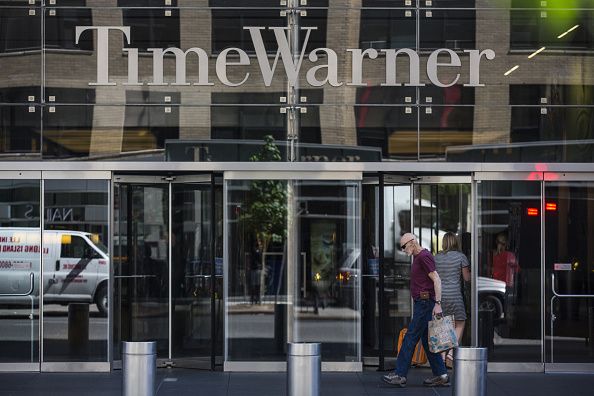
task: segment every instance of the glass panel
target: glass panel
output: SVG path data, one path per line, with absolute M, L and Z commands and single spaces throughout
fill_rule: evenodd
M 445 315 L 454 315 L 457 325 L 460 329 L 458 335 L 463 334 L 459 345 L 470 345 L 471 311 L 470 277 L 465 281 L 463 274 L 463 266 L 470 272 L 471 244 L 471 184 L 416 184 L 414 190 L 414 233 L 419 237 L 422 246 L 430 250 L 435 257 L 437 269 L 442 282 L 442 303 Z M 447 233 L 453 233 L 456 243 L 448 242 L 446 250 L 444 246 L 444 239 Z
M 551 106 L 547 107 L 523 106 L 480 108 L 476 107 L 452 107 L 450 114 L 454 127 L 440 128 L 435 133 L 423 126 L 430 125 L 433 114 L 421 113 L 421 138 L 428 157 L 431 149 L 444 152 L 447 161 L 483 162 L 592 162 L 594 158 L 594 125 L 592 121 L 594 116 L 594 108 L 582 106 Z M 442 108 L 441 113 L 445 113 L 447 108 Z M 432 107 L 434 113 L 439 111 Z
M 359 183 L 344 181 L 301 181 L 292 183 L 296 216 L 296 236 L 295 267 L 290 273 L 294 278 L 292 342 L 322 342 L 322 361 L 353 362 L 360 362 L 360 301 L 361 245 L 359 231 Z
M 474 10 L 441 10 L 426 9 L 419 11 L 419 32 L 420 49 L 425 50 L 432 50 L 446 48 L 457 51 L 462 51 L 465 49 L 476 49 L 476 16 Z
M 36 7 L 17 7 L 29 5 L 27 1 L 14 1 L 8 2 L 4 1 L 1 5 L 11 7 L 0 7 L 0 69 L 4 71 L 0 75 L 0 103 L 41 103 L 41 9 Z
M 247 26 L 262 26 L 266 28 L 260 32 L 267 53 L 275 54 L 278 48 L 274 32 L 267 27 L 287 26 L 287 18 L 279 16 L 278 4 L 261 8 L 229 8 L 210 8 L 197 6 L 186 2 L 182 5 L 158 8 L 165 3 L 148 0 L 118 0 L 117 5 L 124 8 L 103 7 L 100 3 L 92 8 L 85 7 L 87 2 L 77 0 L 75 4 L 45 10 L 45 57 L 46 101 L 66 104 L 86 104 L 94 102 L 107 105 L 179 103 L 189 105 L 210 105 L 212 93 L 235 93 L 239 89 L 231 84 L 240 84 L 244 91 L 273 92 L 286 91 L 286 75 L 282 61 L 278 62 L 272 81 L 267 86 L 264 81 Z M 247 54 L 249 64 L 235 66 L 238 56 L 234 50 L 229 53 L 226 78 L 217 73 L 217 56 L 229 46 L 239 48 Z M 310 37 L 310 46 L 325 47 L 325 10 L 312 10 L 317 28 Z M 105 58 L 99 59 L 100 39 L 106 36 L 96 33 L 99 26 L 129 26 L 129 37 L 116 28 L 108 30 L 109 48 Z M 81 101 L 81 96 L 66 92 L 53 93 L 51 89 L 68 87 L 75 91 L 91 91 L 87 100 Z M 103 62 L 108 75 L 104 80 L 98 80 L 98 62 Z M 74 26 L 95 26 L 95 28 L 82 31 L 76 44 Z M 161 74 L 154 68 L 155 57 L 162 60 Z M 149 49 L 171 49 L 160 56 Z M 76 73 L 71 73 L 72 65 L 76 65 Z M 95 23 L 98 16 L 103 23 Z M 267 60 L 271 69 L 273 61 Z M 273 103 L 279 104 L 279 96 Z
M 593 331 L 594 303 L 594 182 L 566 182 L 560 181 L 545 183 L 545 250 L 546 254 L 545 267 L 546 312 L 545 330 L 547 335 L 546 350 L 546 362 L 554 363 L 571 362 L 594 363 Z M 559 296 L 553 296 L 553 288 Z M 570 294 L 577 297 L 562 297 Z
M 541 183 L 537 181 L 483 181 L 478 183 L 478 244 L 479 269 L 477 284 L 479 300 L 478 321 L 478 345 L 489 348 L 489 360 L 495 362 L 542 362 L 541 297 L 541 250 L 540 235 L 541 223 L 540 211 L 541 197 L 540 193 Z
M 352 182 L 340 182 L 268 180 L 238 181 L 227 181 L 227 237 L 229 242 L 228 299 L 226 304 L 228 361 L 285 361 L 286 341 L 305 342 L 322 342 L 322 358 L 326 361 L 351 362 L 360 360 L 359 305 L 360 244 L 358 226 L 359 184 Z M 288 246 L 288 240 L 296 240 L 295 246 Z M 288 230 L 287 217 L 294 219 Z M 287 254 L 291 252 L 294 256 L 288 261 Z
M 157 358 L 168 358 L 169 344 L 169 198 L 168 185 L 132 184 L 116 184 L 115 192 L 114 213 L 115 228 L 114 235 L 114 276 L 115 282 L 114 299 L 114 359 L 121 359 L 121 341 L 157 341 Z
M 108 222 L 109 180 L 44 180 L 44 204 L 45 208 L 43 241 L 44 251 L 44 291 L 43 297 L 44 321 L 43 335 L 44 347 L 43 362 L 92 361 L 107 361 L 108 349 L 108 310 L 110 262 L 107 247 L 109 235 Z
M 359 48 L 363 49 L 374 48 L 378 50 L 385 49 L 416 48 L 416 11 L 404 9 L 369 9 L 365 8 L 360 10 L 360 20 L 358 23 L 360 32 L 359 37 Z
M 227 181 L 227 213 L 228 267 L 227 277 L 228 291 L 228 299 L 226 303 L 227 331 L 227 361 L 284 361 L 287 338 L 286 330 L 287 322 L 287 273 L 286 264 L 287 192 L 288 185 L 286 181 L 274 180 L 258 181 Z
M 211 323 L 214 314 L 211 310 L 211 281 L 214 270 L 211 251 L 212 231 L 212 223 L 211 214 L 214 209 L 212 205 L 210 184 L 203 185 L 195 184 L 172 184 L 172 336 L 172 359 L 187 358 L 199 358 L 210 366 L 211 345 L 214 341 L 211 336 Z
M 362 275 L 361 279 L 362 287 L 361 319 L 362 333 L 362 354 L 364 359 L 371 356 L 378 356 L 379 350 L 379 296 L 379 240 L 380 236 L 379 231 L 379 186 L 371 181 L 362 185 L 362 238 L 363 244 L 362 255 Z
M 3 160 L 39 160 L 41 152 L 41 107 L 37 106 L 24 106 L 20 105 L 10 106 L 0 106 L 0 158 Z
M 380 149 L 385 158 L 398 159 L 417 159 L 418 148 L 417 109 L 413 106 L 335 106 L 320 107 L 320 120 L 312 125 L 319 127 L 323 142 L 330 144 L 335 144 L 365 146 L 365 151 L 370 150 L 368 154 L 374 156 Z M 366 153 L 357 153 L 362 157 Z M 330 113 L 336 116 L 329 117 Z
M 411 261 L 400 248 L 400 237 L 412 229 L 411 220 L 411 188 L 408 184 L 404 185 L 385 186 L 384 191 L 384 275 L 384 295 L 379 297 L 384 299 L 384 307 L 385 311 L 381 313 L 384 317 L 384 327 L 380 330 L 384 338 L 384 354 L 388 357 L 397 356 L 397 342 L 400 331 L 409 324 L 412 315 L 410 289 L 410 271 Z
M 0 363 L 39 363 L 39 306 L 41 243 L 40 214 L 40 180 L 0 180 L 0 345 Z

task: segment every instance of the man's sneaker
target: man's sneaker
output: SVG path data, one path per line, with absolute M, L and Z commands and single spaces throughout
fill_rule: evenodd
M 402 377 L 398 375 L 394 372 L 392 372 L 388 374 L 383 376 L 382 379 L 385 383 L 402 387 L 406 387 L 406 377 Z
M 444 375 L 441 375 L 426 379 L 423 381 L 423 385 L 429 387 L 445 387 L 450 386 L 449 377 L 447 374 L 442 374 Z

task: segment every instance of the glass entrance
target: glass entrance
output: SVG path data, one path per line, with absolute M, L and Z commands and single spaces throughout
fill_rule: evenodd
M 515 367 L 522 370 L 542 370 L 542 320 L 541 223 L 542 173 L 483 173 L 475 175 L 477 182 L 477 234 L 478 276 L 476 280 L 478 299 L 478 316 L 476 326 L 479 346 L 488 347 L 489 366 L 511 371 Z
M 186 367 L 213 368 L 214 362 L 216 332 L 220 329 L 216 313 L 221 310 L 221 291 L 216 292 L 219 282 L 215 275 L 222 275 L 222 268 L 217 272 L 213 252 L 215 248 L 214 237 L 217 221 L 211 177 L 159 177 L 116 176 L 114 186 L 114 281 L 114 360 L 121 360 L 121 341 L 157 341 L 157 356 L 159 364 Z
M 40 317 L 39 307 L 41 260 L 40 171 L 28 178 L 22 176 L 21 172 L 0 172 L 0 314 L 0 370 L 40 370 L 39 316 Z M 27 252 L 21 251 L 16 246 L 28 246 Z
M 470 263 L 471 251 L 471 188 L 470 177 L 412 177 L 396 175 L 385 175 L 379 185 L 383 192 L 376 200 L 377 189 L 372 189 L 368 183 L 364 186 L 363 222 L 364 258 L 362 311 L 363 319 L 362 338 L 366 365 L 379 364 L 380 369 L 384 369 L 384 360 L 393 360 L 397 353 L 398 333 L 409 324 L 411 316 L 411 301 L 409 285 L 409 277 L 411 261 L 399 248 L 400 237 L 405 233 L 412 232 L 419 238 L 421 244 L 435 255 L 442 250 L 442 240 L 447 231 L 453 233 L 458 241 L 458 246 Z M 463 344 L 470 345 L 470 289 L 467 283 L 464 289 L 466 318 Z M 381 237 L 377 233 L 376 229 L 382 229 Z
M 310 179 L 282 173 L 275 178 L 271 173 L 241 172 L 229 172 L 226 177 L 226 286 L 226 370 L 281 370 L 286 362 L 286 342 L 322 342 L 323 367 L 356 370 L 360 368 L 360 261 L 361 255 L 359 221 L 360 174 L 342 174 L 346 180 L 324 179 L 322 174 Z
M 546 340 L 545 345 L 546 363 L 594 363 L 594 181 L 584 181 L 585 176 L 574 177 L 563 175 L 546 175 L 550 181 L 545 181 L 544 217 L 545 221 L 545 297 L 546 306 L 545 327 Z

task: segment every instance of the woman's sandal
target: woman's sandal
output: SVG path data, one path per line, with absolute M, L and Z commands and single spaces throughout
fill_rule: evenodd
M 453 367 L 453 356 L 449 354 L 447 354 L 445 359 L 445 363 L 446 367 L 452 369 Z

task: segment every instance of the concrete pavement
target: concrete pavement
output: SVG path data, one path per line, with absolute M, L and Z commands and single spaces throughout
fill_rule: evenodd
M 181 369 L 158 369 L 157 374 L 157 396 L 207 395 L 214 396 L 286 396 L 285 386 L 286 373 L 231 373 Z M 0 396 L 6 396 L 98 396 L 117 395 L 121 394 L 122 372 L 118 370 L 111 373 L 0 373 Z M 531 396 L 554 395 L 591 396 L 594 391 L 594 374 L 567 374 L 515 373 L 511 374 L 492 373 L 488 374 L 488 396 Z M 397 388 L 381 383 L 380 378 L 382 374 L 374 370 L 366 370 L 361 373 L 322 373 L 322 395 L 335 396 L 371 396 L 394 395 L 410 396 L 451 395 L 451 388 L 424 388 L 421 384 L 423 379 L 431 374 L 429 369 L 422 368 L 411 369 L 407 388 Z

